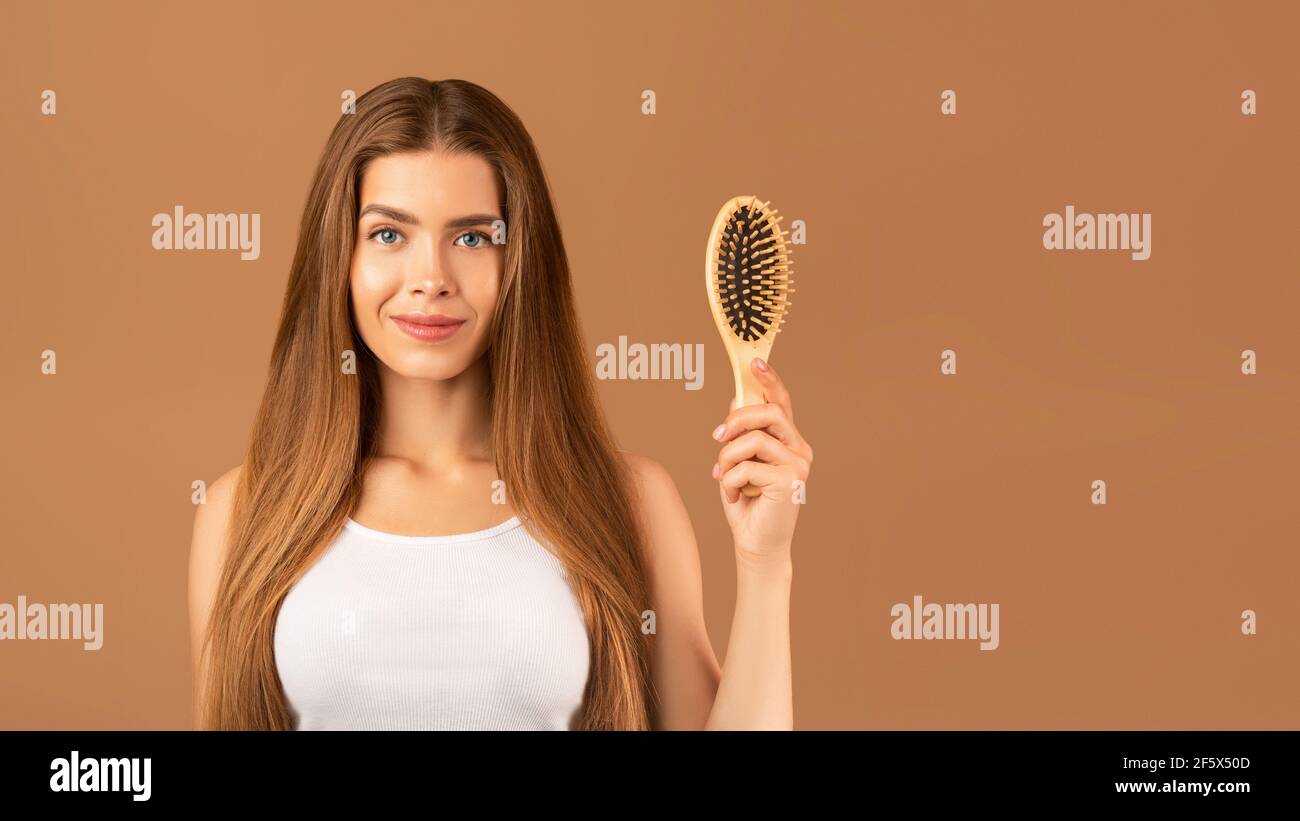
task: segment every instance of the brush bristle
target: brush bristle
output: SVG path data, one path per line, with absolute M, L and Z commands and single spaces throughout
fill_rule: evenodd
M 781 232 L 775 209 L 768 210 L 769 203 L 759 203 L 756 198 L 741 205 L 728 217 L 719 239 L 714 265 L 714 283 L 727 323 L 739 340 L 750 341 L 778 333 L 790 306 L 792 262 L 786 239 L 788 232 Z

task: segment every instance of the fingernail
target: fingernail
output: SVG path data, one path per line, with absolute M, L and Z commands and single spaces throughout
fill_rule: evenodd
M 725 432 L 726 428 L 725 423 L 721 424 L 713 431 L 712 436 L 715 440 L 720 440 Z
M 761 358 L 756 358 L 753 360 L 759 371 L 766 372 L 770 369 L 769 368 L 766 362 Z
M 712 478 L 717 479 L 720 477 L 720 466 L 715 463 L 713 467 L 711 472 Z

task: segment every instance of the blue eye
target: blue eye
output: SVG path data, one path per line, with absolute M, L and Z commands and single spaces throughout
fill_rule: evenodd
M 385 246 L 391 246 L 396 244 L 401 235 L 397 230 L 385 227 L 386 228 L 380 228 L 370 234 L 369 238 L 373 240 L 377 237 L 386 237 L 391 235 L 391 241 L 387 241 L 383 239 L 379 240 L 379 244 Z
M 479 231 L 469 231 L 457 238 L 457 244 L 462 239 L 469 237 L 474 237 L 479 241 L 471 245 L 464 245 L 461 247 L 476 248 L 483 247 L 484 244 L 489 244 L 491 240 L 487 235 Z

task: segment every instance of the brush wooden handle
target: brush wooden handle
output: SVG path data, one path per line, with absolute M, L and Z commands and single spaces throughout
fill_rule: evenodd
M 738 352 L 735 371 L 736 381 L 736 408 L 742 407 L 763 404 L 765 399 L 762 388 L 752 371 L 752 361 L 758 355 L 742 350 Z M 761 495 L 762 489 L 750 482 L 741 488 L 741 493 L 749 498 Z

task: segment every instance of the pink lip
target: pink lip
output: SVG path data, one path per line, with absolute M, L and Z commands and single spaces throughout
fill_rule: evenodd
M 446 339 L 452 336 L 464 325 L 465 321 L 442 315 L 429 315 L 413 313 L 409 314 L 397 315 L 391 317 L 398 328 L 414 338 L 429 341 L 438 341 Z

